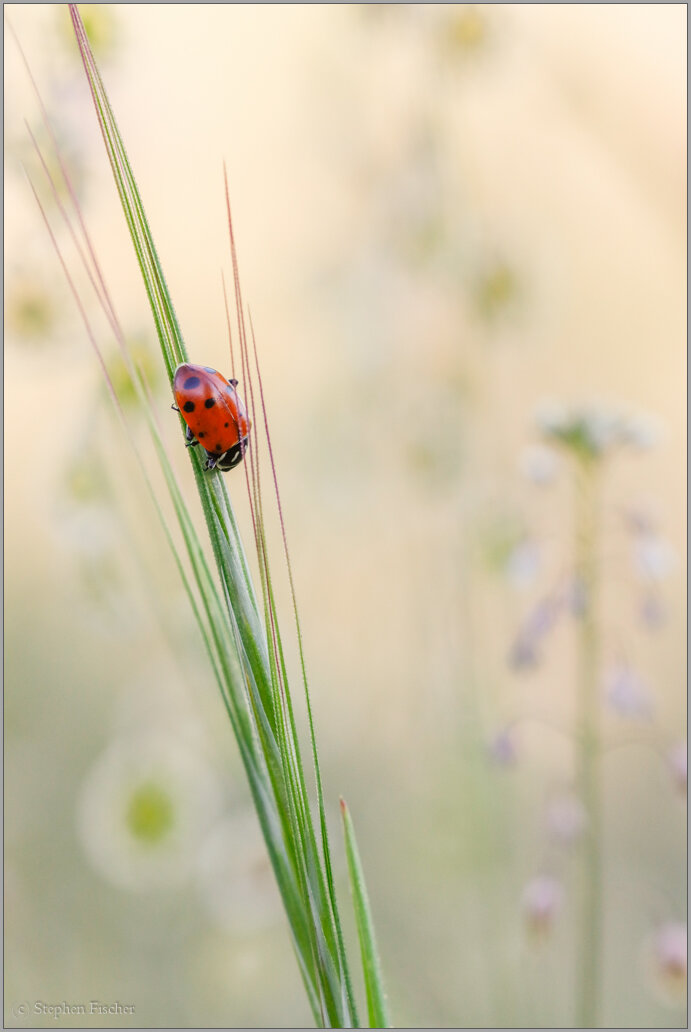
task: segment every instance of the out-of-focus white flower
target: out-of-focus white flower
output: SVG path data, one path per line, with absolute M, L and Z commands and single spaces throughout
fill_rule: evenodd
M 517 749 L 514 735 L 511 728 L 504 728 L 494 736 L 488 745 L 488 754 L 493 763 L 501 767 L 510 767 L 515 765 L 517 758 Z
M 530 540 L 523 540 L 511 550 L 506 563 L 506 574 L 508 579 L 516 588 L 523 588 L 529 586 L 535 579 L 540 569 L 541 557 L 541 549 L 538 543 Z
M 220 821 L 208 834 L 201 846 L 196 869 L 197 883 L 202 900 L 212 919 L 228 930 L 241 934 L 268 926 L 282 919 L 282 906 L 266 847 L 256 814 L 248 809 L 231 815 Z
M 583 410 L 575 415 L 574 423 L 582 428 L 584 438 L 593 452 L 600 454 L 619 440 L 621 428 L 621 422 L 618 413 L 603 406 L 594 405 Z
M 582 456 L 597 458 L 616 446 L 630 446 L 638 448 L 650 447 L 656 439 L 655 421 L 643 414 L 623 412 L 614 407 L 594 402 L 567 410 L 552 403 L 542 406 L 537 415 L 538 428 L 546 438 L 556 441 Z
M 634 545 L 634 562 L 637 573 L 645 579 L 660 581 L 667 577 L 673 570 L 676 564 L 676 553 L 668 542 L 654 534 L 645 534 L 639 536 Z
M 553 400 L 549 400 L 541 403 L 538 408 L 535 415 L 535 419 L 538 430 L 542 433 L 548 435 L 558 434 L 564 431 L 568 424 L 569 420 L 569 413 L 566 407 Z
M 539 875 L 527 883 L 522 893 L 522 907 L 525 921 L 529 932 L 536 937 L 542 937 L 550 932 L 563 903 L 563 888 L 560 882 L 553 877 L 546 875 Z
M 660 1003 L 671 1009 L 684 1008 L 686 1001 L 687 977 L 687 926 L 680 922 L 668 921 L 658 927 L 645 942 L 643 949 L 643 959 L 650 986 Z
M 524 449 L 519 459 L 519 465 L 520 471 L 524 477 L 536 485 L 545 486 L 553 482 L 559 470 L 560 464 L 560 458 L 553 448 L 542 445 L 533 445 Z
M 647 414 L 640 413 L 630 415 L 625 422 L 623 429 L 623 435 L 627 443 L 636 448 L 645 449 L 653 447 L 658 443 L 662 432 L 660 422 Z
M 78 832 L 88 858 L 100 873 L 119 886 L 136 891 L 180 885 L 191 876 L 200 837 L 208 828 L 219 809 L 220 795 L 216 779 L 201 757 L 189 751 L 174 739 L 156 735 L 147 735 L 115 742 L 98 760 L 86 778 L 78 805 Z
M 566 846 L 570 845 L 579 839 L 585 830 L 587 823 L 587 814 L 580 800 L 575 795 L 565 795 L 553 799 L 547 807 L 546 820 L 548 832 L 553 839 Z
M 674 783 L 679 792 L 686 796 L 687 792 L 687 765 L 688 751 L 686 742 L 682 742 L 677 744 L 669 751 L 668 758 L 670 769 Z
M 619 662 L 610 667 L 605 679 L 605 689 L 607 702 L 618 714 L 625 717 L 646 719 L 651 717 L 653 709 L 651 694 L 647 686 L 640 676 L 626 664 Z

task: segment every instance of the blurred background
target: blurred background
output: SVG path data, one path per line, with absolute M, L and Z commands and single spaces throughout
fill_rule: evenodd
M 338 794 L 348 799 L 360 840 L 394 1018 L 398 1026 L 573 1026 L 580 853 L 588 816 L 574 792 L 579 586 L 573 582 L 573 465 L 542 431 L 575 405 L 627 415 L 628 443 L 603 459 L 601 676 L 604 799 L 603 1025 L 683 1027 L 686 970 L 686 5 L 89 5 L 82 9 L 140 188 L 191 360 L 229 369 L 220 268 L 228 269 L 222 164 L 226 160 L 245 297 L 255 322 L 299 600 L 327 798 L 338 843 Z M 30 1026 L 299 1026 L 312 1024 L 231 733 L 169 553 L 22 167 L 30 172 L 67 262 L 99 327 L 98 314 L 30 140 L 24 119 L 50 156 L 49 135 L 14 39 L 5 31 L 5 1024 Z M 157 406 L 180 477 L 194 490 L 149 313 L 64 6 L 6 4 L 63 149 L 122 324 L 157 390 Z M 244 476 L 226 476 L 241 525 L 248 529 Z M 100 340 L 116 377 L 115 345 L 101 317 Z M 62 1014 L 61 1006 L 94 1002 L 112 1011 Z M 134 402 L 126 411 L 137 439 L 147 436 Z M 350 909 L 341 860 L 342 909 Z

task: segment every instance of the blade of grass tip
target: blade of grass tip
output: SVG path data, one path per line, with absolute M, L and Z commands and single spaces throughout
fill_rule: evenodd
M 362 959 L 370 1028 L 392 1028 L 386 995 L 384 990 L 380 962 L 375 937 L 373 921 L 360 858 L 351 817 L 345 802 L 341 797 L 340 804 L 343 822 L 348 868 Z
M 173 365 L 185 357 L 183 342 L 129 162 L 97 67 L 75 4 L 70 6 L 71 16 L 107 151 L 146 287 L 164 357 L 170 377 Z M 247 569 L 243 550 L 236 533 L 235 523 L 222 479 L 218 477 L 202 477 L 199 460 L 192 456 L 194 471 L 219 571 L 227 598 L 232 597 L 236 609 L 235 618 L 248 647 L 255 650 L 259 640 L 251 631 L 258 630 L 255 619 L 259 616 L 251 583 L 247 581 Z M 327 977 L 318 988 L 321 997 L 318 1016 L 324 1017 L 324 989 L 332 996 L 327 962 Z M 326 1008 L 330 1021 L 338 1021 L 339 1004 L 329 998 Z M 317 964 L 324 971 L 323 950 L 318 928 L 313 927 L 317 934 Z M 239 313 L 241 339 L 245 336 L 240 306 Z M 238 593 L 242 586 L 243 573 L 245 577 L 244 592 Z M 312 908 L 311 894 L 308 890 L 308 905 Z M 228 535 L 232 524 L 232 541 Z
M 93 56 L 76 5 L 69 5 L 74 29 L 107 152 L 146 288 L 169 377 L 171 380 L 174 366 L 187 359 L 185 347 L 135 181 L 110 103 Z M 260 641 L 257 606 L 246 559 L 223 479 L 219 477 L 203 477 L 199 457 L 190 455 L 219 573 L 235 601 L 236 612 L 241 614 L 241 631 L 243 639 L 249 648 Z
M 234 727 L 262 828 L 265 834 L 270 855 L 286 901 L 287 910 L 292 914 L 291 929 L 300 967 L 312 1008 L 315 1014 L 323 1015 L 323 1006 L 315 993 L 310 972 L 304 960 L 306 932 L 298 897 L 293 890 L 290 869 L 274 844 L 276 840 L 276 817 L 269 818 L 267 807 L 269 798 L 261 783 L 255 757 L 245 748 L 245 740 L 250 741 L 251 737 L 246 729 L 242 734 L 238 728 L 238 714 L 225 689 L 228 676 L 227 668 L 222 676 L 219 670 L 219 659 L 223 667 L 223 657 L 211 645 L 211 639 L 215 639 L 214 644 L 219 648 L 218 633 L 211 632 L 211 638 L 201 619 L 196 603 L 163 519 L 167 539 L 170 543 L 207 650 L 227 710 Z M 60 250 L 57 246 L 45 214 L 32 183 L 30 183 L 40 209 L 43 216 L 78 305 L 84 318 L 83 307 L 73 285 Z M 87 332 L 97 354 L 105 375 L 109 390 L 123 425 L 127 429 L 124 419 L 104 366 L 101 354 L 87 320 Z M 182 523 L 190 521 L 181 516 L 180 506 L 176 504 L 176 510 L 189 550 L 189 538 Z M 91 283 L 102 306 L 106 304 L 90 276 Z M 81 260 L 85 265 L 85 254 L 77 247 Z M 124 343 L 121 332 L 117 326 L 119 342 Z M 172 492 L 169 475 L 167 476 L 168 486 Z M 146 471 L 138 456 L 146 478 Z M 66 213 L 62 208 L 63 217 L 67 218 Z M 159 517 L 163 516 L 157 506 Z M 207 611 L 207 615 L 211 621 L 211 614 Z M 152 485 L 147 481 L 150 490 Z
M 157 326 L 165 362 L 171 379 L 175 366 L 187 358 L 183 339 L 171 300 L 126 151 L 77 6 L 70 3 L 69 8 L 74 30 L 105 145 L 148 295 Z
M 129 432 L 88 319 L 34 186 L 28 176 L 32 190 L 87 329 L 87 333 L 99 361 L 121 424 L 134 450 L 180 573 L 207 651 L 227 711 L 235 731 L 262 827 L 266 834 L 270 857 L 287 894 L 286 905 L 298 927 L 292 932 L 304 979 L 305 965 L 302 957 L 305 946 L 305 931 L 294 891 L 285 883 L 289 872 L 273 841 L 276 818 L 268 819 L 266 793 L 262 786 L 256 756 L 245 745 L 251 738 L 248 729 L 239 730 L 243 715 L 225 688 L 229 674 L 218 631 L 214 631 L 214 620 L 208 608 L 206 614 L 211 626 L 206 627 L 151 485 L 144 465 Z M 67 225 L 81 262 L 87 269 L 91 285 L 101 306 L 106 312 L 119 344 L 131 369 L 131 362 L 122 331 L 109 295 L 75 195 L 70 193 L 102 291 L 97 287 L 88 265 L 84 251 L 78 245 L 72 224 L 63 205 L 58 207 Z M 196 550 L 190 538 L 191 522 L 186 512 L 158 433 L 153 425 L 155 421 L 153 401 L 148 394 L 149 409 L 144 405 L 163 467 L 190 558 Z M 29 133 L 55 196 L 58 192 L 30 128 Z M 313 1009 L 321 1011 L 308 976 L 306 986 Z M 132 376 L 135 386 L 149 393 L 140 377 Z M 58 157 L 65 180 L 69 177 L 59 152 Z M 201 589 L 199 567 L 197 566 L 195 579 Z M 206 570 L 206 590 L 213 590 Z M 216 616 L 221 613 L 216 602 Z
M 152 283 L 149 296 L 164 354 L 170 371 L 171 361 L 185 356 L 180 352 L 181 341 L 178 327 L 162 277 L 136 188 L 118 132 L 82 28 L 79 32 L 78 14 L 73 10 L 73 19 L 93 96 L 121 198 L 145 280 Z M 209 509 L 205 507 L 205 514 L 217 559 L 223 550 L 223 541 L 232 548 L 223 516 L 229 516 L 229 506 L 210 489 L 208 480 L 200 477 L 200 470 L 196 470 L 201 493 L 213 508 L 216 520 L 210 518 Z M 242 555 L 240 561 L 251 602 L 251 587 Z M 222 569 L 223 586 L 227 601 L 230 594 L 230 584 Z

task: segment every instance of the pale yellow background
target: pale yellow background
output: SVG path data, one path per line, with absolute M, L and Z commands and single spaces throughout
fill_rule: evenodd
M 654 922 L 684 915 L 684 811 L 666 771 L 665 750 L 685 733 L 686 311 L 686 10 L 684 5 L 479 5 L 467 36 L 453 42 L 453 17 L 469 15 L 462 5 L 179 5 L 111 5 L 113 44 L 101 63 L 192 361 L 229 368 L 220 272 L 228 267 L 222 164 L 227 163 L 243 283 L 257 333 L 295 572 L 328 796 L 336 830 L 338 793 L 347 796 L 359 830 L 396 1024 L 447 1025 L 571 1024 L 575 860 L 560 865 L 568 899 L 553 938 L 537 955 L 524 940 L 520 916 L 521 886 L 545 864 L 543 804 L 573 778 L 571 746 L 548 722 L 569 724 L 574 694 L 573 626 L 559 625 L 536 672 L 517 679 L 505 661 L 520 620 L 569 564 L 572 528 L 568 479 L 541 490 L 521 479 L 518 457 L 535 438 L 533 412 L 546 397 L 568 404 L 591 398 L 649 413 L 661 427 L 655 449 L 615 460 L 607 477 L 605 660 L 623 655 L 643 673 L 656 701 L 653 725 L 607 723 L 613 739 L 642 735 L 649 745 L 614 750 L 603 763 L 607 820 L 605 1021 L 677 1027 L 682 1013 L 659 1006 L 642 976 L 641 944 Z M 18 1002 L 103 1000 L 137 1004 L 133 1025 L 294 1024 L 310 1020 L 281 918 L 241 929 L 221 925 L 205 912 L 197 886 L 132 895 L 90 867 L 77 832 L 78 801 L 89 771 L 117 736 L 153 729 L 189 739 L 214 769 L 228 813 L 246 798 L 235 747 L 167 553 L 118 425 L 110 418 L 93 354 L 20 166 L 23 158 L 40 184 L 23 119 L 38 132 L 41 113 L 11 35 L 5 31 L 5 401 L 7 1022 Z M 153 327 L 64 11 L 54 5 L 5 5 L 48 107 L 82 170 L 84 212 L 123 326 L 156 353 Z M 620 511 L 633 503 L 653 513 L 675 559 L 660 592 L 668 619 L 654 635 L 635 622 L 636 582 Z M 507 524 L 524 526 L 544 547 L 536 581 L 520 591 L 486 560 L 494 532 Z M 86 447 L 111 472 L 118 514 L 75 506 L 65 487 L 69 469 Z M 524 720 L 517 770 L 498 773 L 484 759 L 484 742 L 506 722 L 522 715 Z M 54 313 L 41 340 L 23 334 L 16 298 L 35 290 Z M 478 311 L 478 283 L 506 263 L 513 290 L 491 318 Z M 157 405 L 180 476 L 193 488 L 165 388 Z M 236 470 L 226 478 L 245 528 L 244 478 Z M 69 266 L 82 282 L 68 236 L 59 229 Z M 103 347 L 113 352 L 103 319 L 95 315 Z

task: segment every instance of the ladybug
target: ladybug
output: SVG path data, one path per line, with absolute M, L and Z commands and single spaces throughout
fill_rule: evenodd
M 236 390 L 238 381 L 234 379 L 226 380 L 221 373 L 210 367 L 185 363 L 178 366 L 174 373 L 173 390 L 176 402 L 172 407 L 181 414 L 186 424 L 186 447 L 193 447 L 200 443 L 208 456 L 204 469 L 230 470 L 241 462 L 248 447 L 251 423 L 243 403 Z

